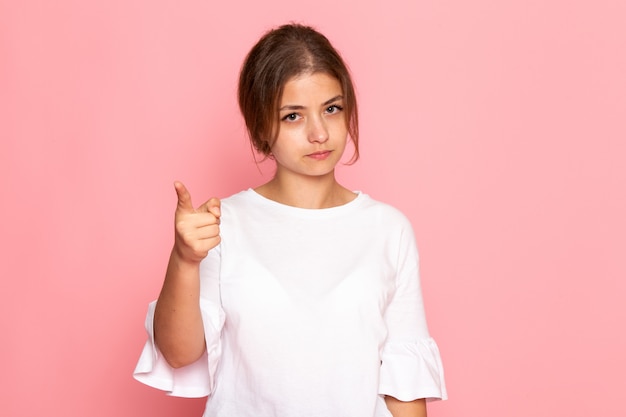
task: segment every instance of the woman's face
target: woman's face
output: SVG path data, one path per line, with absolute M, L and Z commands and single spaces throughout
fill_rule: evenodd
M 318 176 L 333 175 L 335 166 L 340 160 L 346 147 L 347 137 L 347 128 L 342 88 L 337 79 L 324 73 L 302 74 L 289 80 L 285 85 L 279 108 L 278 135 L 271 148 L 272 155 L 277 164 L 277 175 Z

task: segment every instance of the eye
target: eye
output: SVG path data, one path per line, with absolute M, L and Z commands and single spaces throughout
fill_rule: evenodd
M 292 113 L 285 115 L 281 120 L 283 121 L 292 122 L 296 121 L 301 117 L 296 113 Z
M 328 114 L 332 114 L 337 113 L 343 110 L 343 107 L 338 105 L 332 105 L 328 107 L 327 107 L 325 111 Z

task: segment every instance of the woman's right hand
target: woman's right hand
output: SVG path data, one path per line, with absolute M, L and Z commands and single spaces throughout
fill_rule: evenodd
M 220 207 L 220 200 L 217 198 L 211 198 L 199 207 L 194 209 L 189 191 L 181 182 L 176 181 L 174 185 L 178 198 L 178 202 L 175 214 L 175 235 L 174 252 L 181 261 L 192 264 L 197 264 L 206 257 L 209 251 L 219 244 L 221 240 L 219 227 L 221 214 Z
M 190 194 L 184 185 L 177 180 L 174 184 L 178 197 L 178 202 L 175 214 L 175 242 L 170 258 L 163 286 L 156 305 L 154 319 L 154 335 L 156 343 L 167 362 L 174 368 L 185 366 L 197 360 L 205 350 L 204 330 L 199 300 L 200 294 L 199 264 L 207 255 L 209 251 L 220 243 L 220 199 L 212 198 L 197 208 L 193 207 Z

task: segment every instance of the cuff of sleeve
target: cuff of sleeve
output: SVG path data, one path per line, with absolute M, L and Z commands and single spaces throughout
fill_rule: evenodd
M 401 401 L 411 401 L 422 398 L 429 400 L 447 400 L 447 395 L 444 378 L 444 373 L 440 354 L 436 343 L 431 337 L 414 342 L 400 343 L 389 342 L 383 347 L 379 394 L 392 396 Z
M 213 392 L 215 384 L 215 375 L 218 363 L 222 353 L 220 337 L 225 318 L 224 312 L 219 305 L 201 299 L 201 309 L 204 327 L 206 343 L 206 352 L 197 361 L 187 366 L 177 369 L 170 367 L 158 349 L 154 341 L 154 334 L 153 323 L 156 301 L 149 304 L 145 325 L 148 337 L 133 374 L 135 379 L 149 386 L 165 391 L 170 395 L 174 396 L 191 398 L 208 396 Z

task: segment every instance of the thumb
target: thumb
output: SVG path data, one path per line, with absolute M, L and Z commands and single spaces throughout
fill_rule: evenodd
M 211 198 L 207 203 L 207 206 L 210 213 L 212 213 L 215 217 L 219 218 L 221 215 L 221 203 L 220 199 L 213 197 L 215 198 Z
M 193 207 L 190 194 L 186 187 L 180 181 L 175 181 L 174 184 L 178 199 L 177 206 L 177 211 L 185 212 L 189 213 L 195 211 Z
M 215 197 L 213 197 L 197 208 L 196 212 L 205 212 L 210 213 L 219 219 L 221 215 L 221 203 L 219 199 Z

